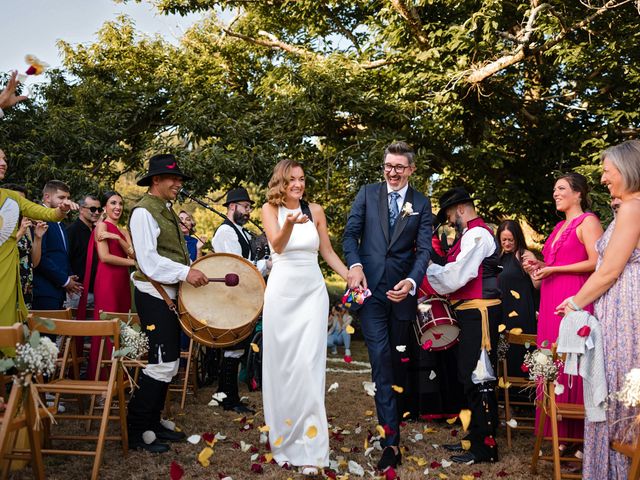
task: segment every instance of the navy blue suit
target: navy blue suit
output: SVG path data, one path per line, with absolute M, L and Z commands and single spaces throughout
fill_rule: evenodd
M 65 284 L 72 273 L 68 252 L 69 241 L 63 225 L 56 222 L 48 222 L 48 229 L 42 240 L 42 250 L 40 264 L 34 269 L 33 278 L 33 298 L 32 309 L 55 310 L 62 309 L 66 296 Z
M 392 384 L 406 389 L 406 364 L 401 361 L 402 354 L 395 347 L 415 340 L 410 337 L 411 321 L 416 315 L 417 297 L 410 295 L 399 303 L 392 302 L 386 298 L 386 291 L 393 288 L 399 281 L 411 277 L 418 288 L 425 274 L 431 250 L 432 216 L 430 200 L 409 186 L 405 198 L 405 203 L 411 203 L 414 215 L 404 215 L 402 210 L 393 229 L 389 228 L 389 199 L 386 182 L 363 186 L 354 200 L 343 237 L 343 249 L 348 267 L 361 262 L 371 295 L 358 310 L 372 368 L 372 378 L 376 385 L 376 394 L 375 398 L 379 424 L 388 426 L 391 431 L 385 438 L 385 445 L 399 445 L 399 409 L 402 405 L 401 396 L 393 391 Z

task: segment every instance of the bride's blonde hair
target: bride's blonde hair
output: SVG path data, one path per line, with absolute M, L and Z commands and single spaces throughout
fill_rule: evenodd
M 296 161 L 288 159 L 284 159 L 277 163 L 274 168 L 273 173 L 269 181 L 268 186 L 267 199 L 268 203 L 274 206 L 281 206 L 285 204 L 286 190 L 289 183 L 290 172 L 294 168 L 298 167 L 302 169 L 302 165 Z

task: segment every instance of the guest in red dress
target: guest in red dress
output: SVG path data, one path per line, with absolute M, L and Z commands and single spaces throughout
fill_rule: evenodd
M 105 211 L 103 219 L 98 222 L 91 235 L 88 247 L 85 278 L 89 278 L 94 255 L 98 254 L 98 262 L 94 282 L 94 319 L 100 319 L 100 312 L 129 312 L 131 308 L 131 294 L 129 272 L 129 267 L 134 267 L 134 255 L 130 233 L 125 229 L 121 229 L 118 224 L 123 212 L 124 203 L 122 198 L 117 192 L 109 191 L 102 197 L 102 205 Z M 98 360 L 100 337 L 92 337 L 91 347 L 88 371 L 88 377 L 95 379 L 97 375 Z M 78 318 L 84 318 L 86 314 L 86 288 L 81 297 L 78 312 Z M 107 339 L 102 358 L 110 358 L 112 351 L 112 343 Z M 106 372 L 103 368 L 101 378 L 106 378 Z

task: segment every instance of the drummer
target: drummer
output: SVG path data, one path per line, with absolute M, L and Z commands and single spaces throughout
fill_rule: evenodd
M 153 453 L 162 453 L 171 449 L 166 442 L 184 441 L 185 434 L 161 424 L 161 417 L 168 388 L 179 367 L 180 343 L 181 328 L 176 314 L 168 305 L 177 298 L 178 284 L 183 280 L 197 288 L 208 283 L 207 275 L 189 266 L 191 262 L 184 238 L 179 227 L 179 219 L 172 207 L 172 201 L 176 198 L 184 180 L 189 178 L 180 171 L 174 155 L 154 155 L 149 161 L 149 171 L 137 181 L 137 185 L 149 187 L 148 191 L 133 208 L 130 221 L 130 229 L 137 260 L 137 269 L 133 275 L 135 302 L 143 330 L 149 338 L 148 364 L 139 377 L 138 388 L 133 394 L 129 403 L 127 417 L 129 440 L 129 448 L 146 450 Z
M 443 446 L 449 451 L 459 452 L 450 458 L 457 463 L 495 462 L 499 459 L 495 437 L 498 422 L 497 405 L 495 393 L 495 374 L 491 381 L 487 375 L 480 375 L 480 369 L 476 370 L 482 349 L 488 351 L 494 373 L 496 369 L 496 355 L 499 325 L 501 317 L 501 294 L 497 282 L 499 249 L 492 231 L 477 214 L 473 200 L 464 188 L 458 187 L 445 192 L 439 200 L 440 209 L 437 215 L 438 222 L 442 224 L 446 221 L 458 231 L 459 239 L 447 253 L 447 262 L 444 266 L 433 263 L 427 268 L 427 281 L 437 294 L 448 294 L 452 303 L 456 309 L 458 322 L 461 329 L 458 362 L 458 379 L 462 383 L 467 403 L 472 415 L 470 428 L 466 440 L 470 441 L 470 447 L 465 451 L 461 442 Z
M 243 227 L 249 220 L 254 203 L 251 199 L 246 189 L 242 187 L 238 187 L 229 191 L 224 206 L 227 207 L 226 219 L 216 231 L 212 241 L 213 250 L 217 253 L 229 253 L 237 255 L 250 261 L 254 261 L 254 253 L 251 247 L 251 234 Z M 219 377 L 218 393 L 223 392 L 226 396 L 222 401 L 223 410 L 232 410 L 241 414 L 252 414 L 256 412 L 240 401 L 238 386 L 238 368 L 250 340 L 248 338 L 241 343 L 225 349 Z M 256 260 L 256 266 L 262 275 L 266 277 L 271 269 L 271 259 Z

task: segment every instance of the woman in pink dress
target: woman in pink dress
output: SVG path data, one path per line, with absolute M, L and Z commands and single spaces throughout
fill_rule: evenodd
M 544 261 L 539 261 L 529 252 L 523 253 L 523 266 L 530 273 L 535 285 L 540 288 L 540 302 L 537 338 L 539 346 L 546 340 L 549 349 L 557 339 L 562 317 L 556 314 L 556 307 L 569 296 L 573 295 L 581 288 L 595 268 L 598 256 L 595 246 L 596 242 L 603 232 L 599 219 L 592 213 L 586 211 L 590 206 L 588 195 L 589 187 L 585 177 L 576 173 L 568 173 L 558 178 L 554 186 L 553 195 L 557 211 L 562 212 L 566 219 L 557 224 L 542 249 Z M 556 396 L 557 402 L 583 404 L 583 389 L 580 377 L 572 377 L 571 380 L 561 372 L 558 378 L 558 383 L 564 385 L 564 392 Z M 582 438 L 584 429 L 583 421 L 573 420 L 558 421 L 559 437 Z M 550 423 L 545 424 L 545 435 L 551 436 Z M 586 305 L 585 309 L 593 311 L 592 305 Z M 567 447 L 563 444 L 561 450 Z
M 94 319 L 100 319 L 100 312 L 129 312 L 131 308 L 131 295 L 129 275 L 129 267 L 134 266 L 134 255 L 130 235 L 128 231 L 119 228 L 118 224 L 123 212 L 123 199 L 117 192 L 111 191 L 104 194 L 102 204 L 105 211 L 103 220 L 98 222 L 90 238 L 88 248 L 85 278 L 89 278 L 94 254 L 98 255 L 98 263 L 94 280 Z M 98 360 L 100 337 L 92 337 L 88 371 L 89 378 L 95 379 Z M 78 318 L 84 318 L 86 314 L 86 290 L 84 290 L 80 302 L 78 310 Z M 102 358 L 110 358 L 112 351 L 112 343 L 107 339 Z M 103 368 L 100 378 L 106 378 L 106 372 Z

